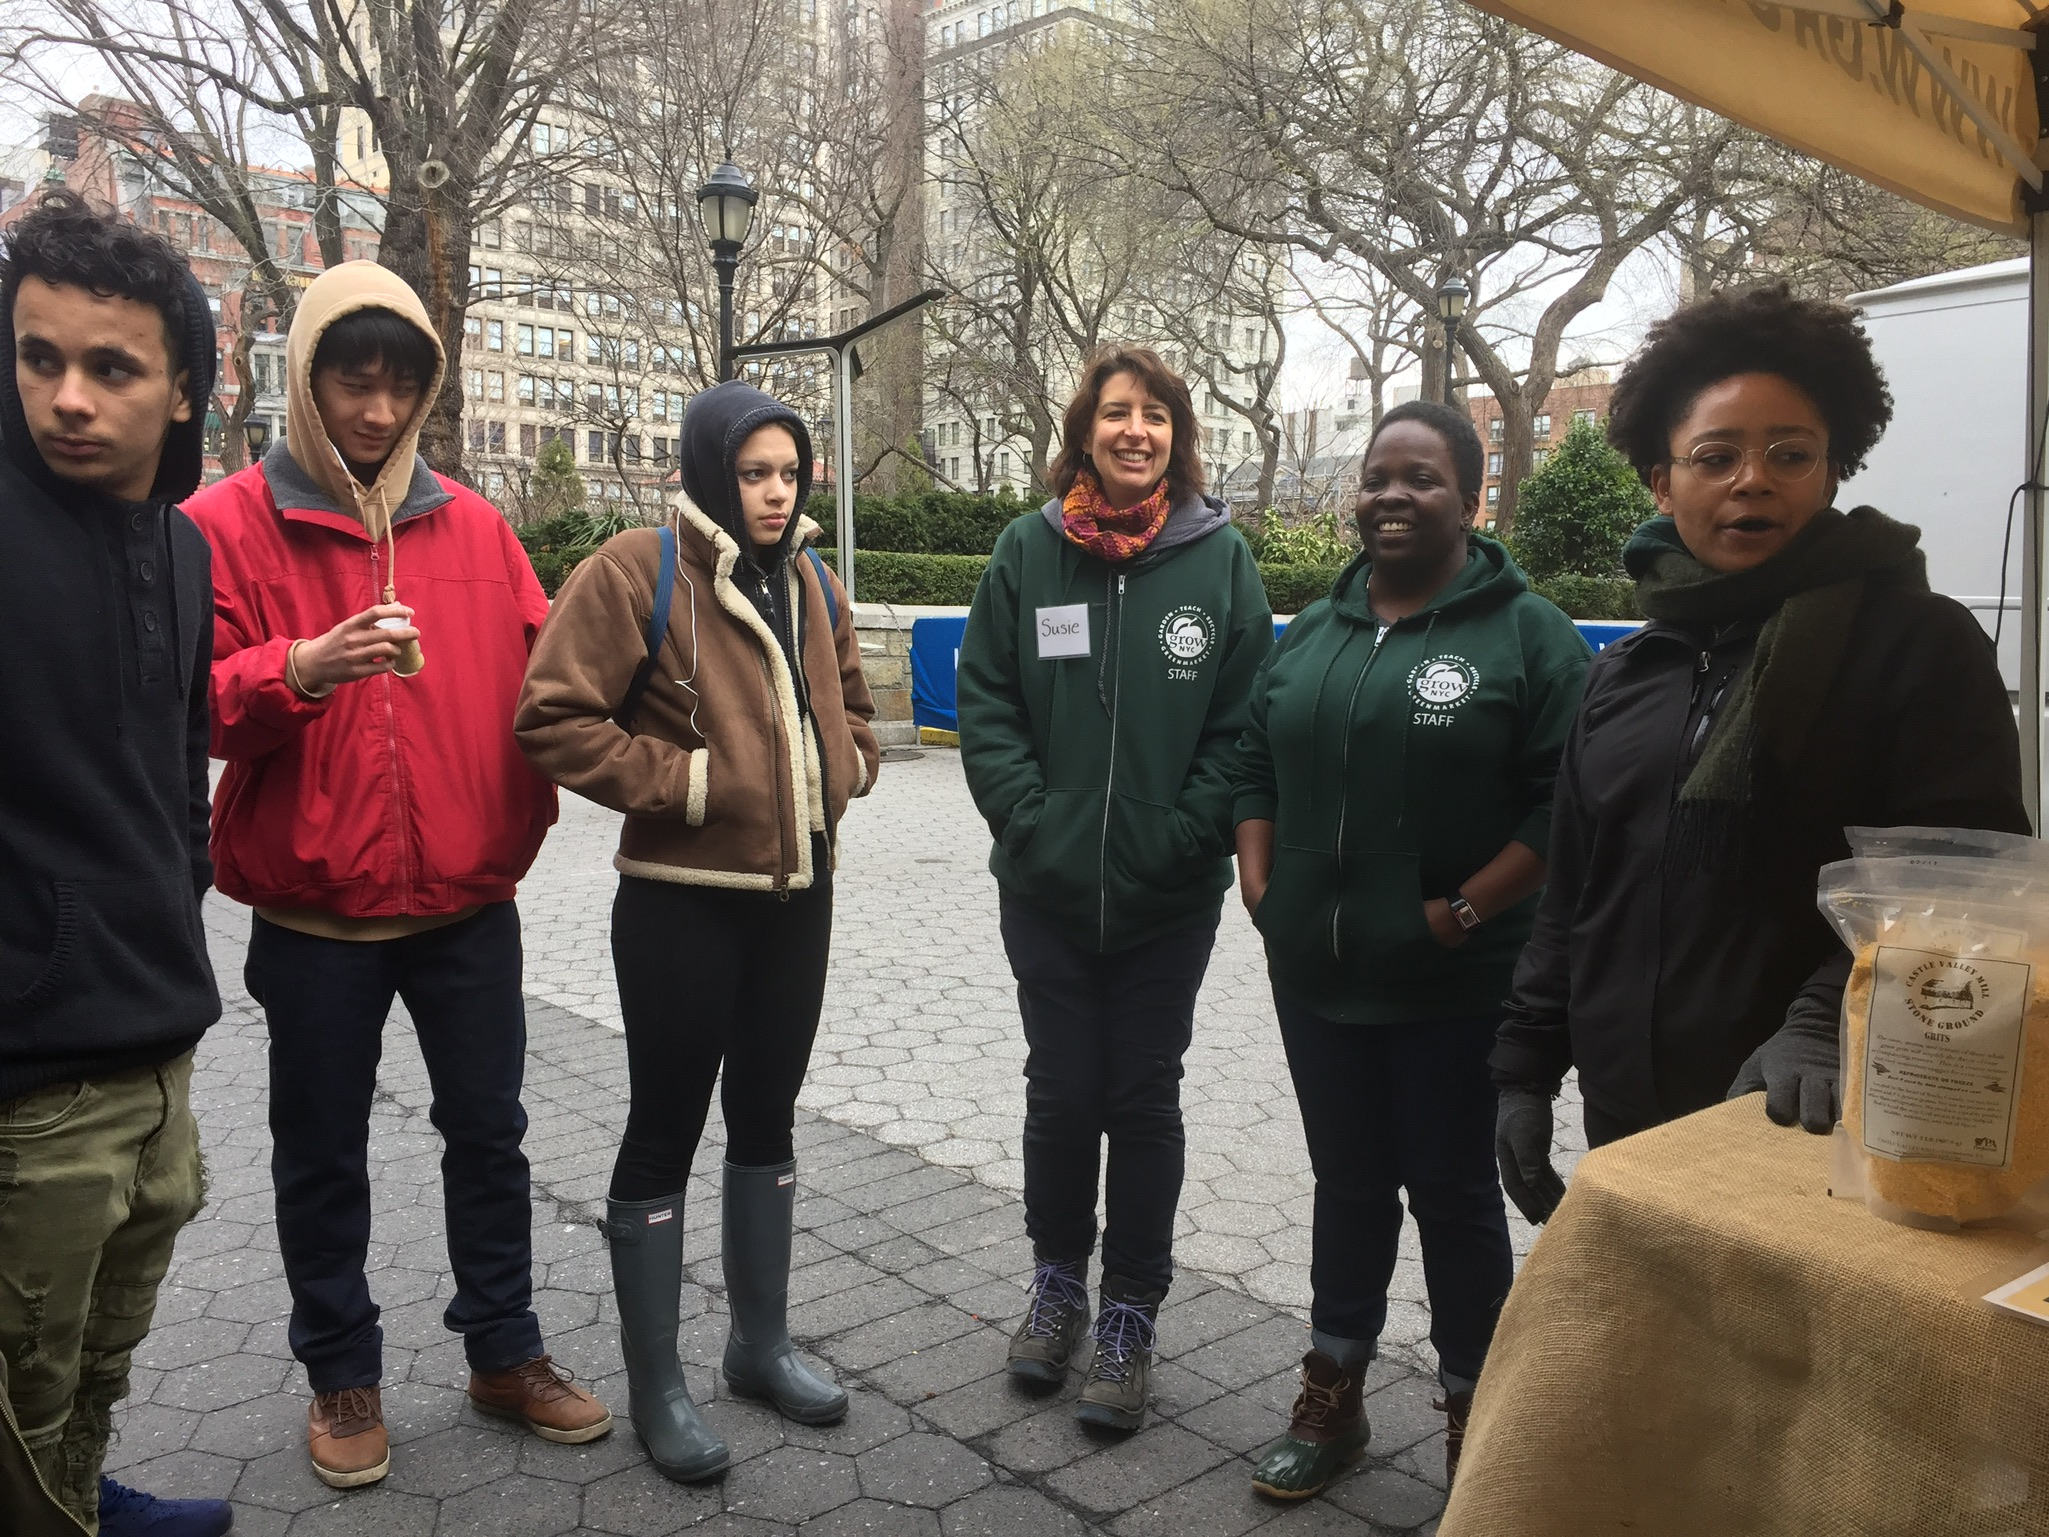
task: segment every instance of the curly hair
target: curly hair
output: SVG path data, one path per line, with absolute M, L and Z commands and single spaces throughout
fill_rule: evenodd
M 1830 461 L 1843 479 L 1856 474 L 1892 419 L 1893 401 L 1856 312 L 1832 301 L 1795 297 L 1786 285 L 1720 291 L 1679 310 L 1653 326 L 1618 380 L 1611 400 L 1607 436 L 1649 485 L 1653 468 L 1671 459 L 1671 435 L 1704 390 L 1726 379 L 1747 373 L 1773 373 L 1807 394 L 1828 428 Z
M 1415 421 L 1434 431 L 1444 443 L 1452 461 L 1462 499 L 1478 498 L 1483 484 L 1485 456 L 1478 433 L 1470 417 L 1454 408 L 1435 401 L 1416 399 L 1401 403 L 1388 410 L 1374 427 L 1362 459 L 1370 457 L 1374 443 L 1387 428 L 1405 421 Z
M 185 358 L 187 269 L 184 258 L 162 236 L 95 209 L 80 195 L 66 188 L 51 188 L 40 195 L 34 208 L 6 231 L 4 249 L 0 249 L 0 316 L 12 317 L 15 297 L 23 277 L 36 276 L 53 285 L 71 284 L 103 297 L 121 297 L 148 304 L 162 315 L 171 374 L 183 372 L 191 361 Z
M 1150 395 L 1167 406 L 1172 427 L 1167 478 L 1170 497 L 1174 502 L 1205 491 L 1200 432 L 1187 383 L 1154 351 L 1146 347 L 1113 345 L 1100 348 L 1086 360 L 1079 385 L 1064 414 L 1061 445 L 1051 467 L 1051 486 L 1064 498 L 1083 468 L 1090 466 L 1089 447 L 1099 401 L 1109 380 L 1119 374 L 1132 374 Z

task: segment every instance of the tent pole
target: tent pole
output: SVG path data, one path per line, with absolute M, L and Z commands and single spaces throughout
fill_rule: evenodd
M 2018 712 L 2025 804 L 2039 836 L 2043 831 L 2044 649 L 2045 559 L 2049 559 L 2049 494 L 2042 486 L 2045 424 L 2049 424 L 2049 212 L 2036 212 L 2030 218 L 2030 260 L 2027 419 L 2023 438 L 2026 456 L 2024 504 Z

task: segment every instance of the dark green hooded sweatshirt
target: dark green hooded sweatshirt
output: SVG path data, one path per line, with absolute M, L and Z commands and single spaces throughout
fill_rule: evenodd
M 1235 783 L 1234 818 L 1276 822 L 1272 879 L 1253 921 L 1264 937 L 1276 992 L 1329 1020 L 1375 1024 L 1478 1017 L 1501 1007 L 1539 902 L 1536 896 L 1488 920 L 1457 949 L 1443 949 L 1424 922 L 1423 902 L 1451 896 L 1511 840 L 1547 852 L 1553 782 L 1592 653 L 1571 622 L 1555 605 L 1533 593 L 1501 543 L 1472 534 L 1466 567 L 1416 615 L 1383 626 L 1368 608 L 1369 563 L 1363 555 L 1341 574 L 1330 597 L 1310 606 L 1289 627 L 1259 677 Z
M 1000 536 L 976 594 L 958 661 L 958 709 L 962 759 L 970 790 L 996 841 L 989 866 L 1006 893 L 1029 904 L 1076 944 L 1095 953 L 1120 951 L 1216 912 L 1231 880 L 1233 766 L 1256 674 L 1274 644 L 1272 618 L 1253 556 L 1219 500 L 1190 496 L 1177 504 L 1151 547 L 1133 560 L 1110 564 L 1072 544 L 1059 530 L 1059 502 L 1015 520 Z

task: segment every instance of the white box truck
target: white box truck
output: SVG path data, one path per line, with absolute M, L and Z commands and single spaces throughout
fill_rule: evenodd
M 1865 325 L 1895 402 L 1894 420 L 1862 471 L 1839 490 L 1837 506 L 1869 505 L 1921 529 L 1931 586 L 1971 608 L 1990 635 L 2001 608 L 2002 552 L 2007 556 L 1999 658 L 2009 691 L 2018 694 L 2022 506 L 2008 507 L 2025 474 L 2027 262 L 2023 259 L 1959 270 L 1853 296 L 1847 301 L 1865 314 Z

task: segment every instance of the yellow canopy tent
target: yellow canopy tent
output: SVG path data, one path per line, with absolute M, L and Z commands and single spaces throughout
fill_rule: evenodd
M 2028 461 L 2015 476 L 2039 486 L 2049 405 L 2049 210 L 2045 210 L 2038 76 L 2037 30 L 2049 22 L 2048 0 L 1517 0 L 1467 0 L 1627 73 L 1948 215 L 2031 237 Z M 2042 828 L 2045 564 L 2049 498 L 2040 488 L 2029 492 L 2023 532 L 2021 698 L 2032 719 L 2021 731 L 2027 794 L 2038 830 Z

